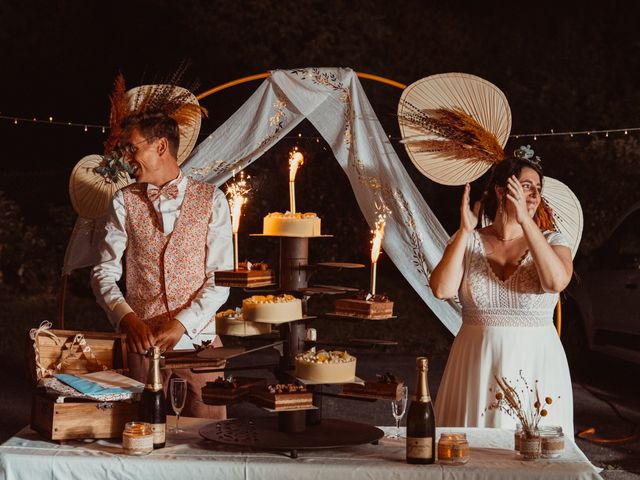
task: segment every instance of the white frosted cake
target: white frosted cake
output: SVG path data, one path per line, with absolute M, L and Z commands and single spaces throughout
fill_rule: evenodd
M 284 213 L 277 212 L 273 212 L 264 217 L 263 222 L 263 234 L 277 236 L 304 237 L 311 237 L 321 235 L 321 219 L 314 213 L 292 213 L 288 212 Z
M 233 310 L 229 309 L 216 314 L 216 333 L 222 335 L 237 336 L 241 337 L 267 334 L 271 332 L 271 325 L 267 323 L 261 323 L 246 321 L 243 317 L 240 309 Z
M 284 295 L 257 295 L 244 299 L 242 303 L 242 314 L 245 320 L 256 322 L 272 323 L 275 324 L 302 319 L 302 305 L 301 300 L 285 293 Z
M 296 356 L 295 363 L 295 376 L 304 380 L 320 383 L 334 383 L 351 382 L 355 379 L 356 365 L 356 357 L 350 355 L 345 351 L 328 351 L 322 350 L 315 352 L 310 350 Z

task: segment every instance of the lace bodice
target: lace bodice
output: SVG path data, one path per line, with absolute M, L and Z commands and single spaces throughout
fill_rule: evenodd
M 481 239 L 477 230 L 470 237 L 465 254 L 465 270 L 459 294 L 459 299 L 462 305 L 463 322 L 467 324 L 494 326 L 514 326 L 531 327 L 547 325 L 553 323 L 553 311 L 558 299 L 557 295 L 543 292 L 531 254 L 528 252 L 512 275 L 502 281 L 493 271 L 486 257 Z M 561 233 L 548 231 L 543 233 L 550 244 L 570 246 Z

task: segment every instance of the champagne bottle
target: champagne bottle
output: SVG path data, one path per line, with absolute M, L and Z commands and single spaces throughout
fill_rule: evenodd
M 160 373 L 160 351 L 159 347 L 153 346 L 149 351 L 148 355 L 150 360 L 150 365 L 147 382 L 143 391 L 140 404 L 140 417 L 141 421 L 151 423 L 153 434 L 153 448 L 156 449 L 165 447 L 166 439 L 166 409 L 165 398 Z
M 435 462 L 435 417 L 428 389 L 427 379 L 428 361 L 427 357 L 418 357 L 416 360 L 417 380 L 416 385 L 416 394 L 412 399 L 409 407 L 407 419 L 406 454 L 407 463 L 414 464 L 430 464 Z

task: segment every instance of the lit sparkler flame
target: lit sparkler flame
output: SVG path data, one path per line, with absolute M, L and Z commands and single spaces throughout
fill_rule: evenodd
M 289 183 L 290 205 L 290 212 L 294 214 L 296 213 L 295 190 L 295 177 L 298 169 L 300 165 L 304 164 L 304 157 L 302 153 L 298 151 L 297 146 L 289 153 Z
M 245 179 L 244 172 L 240 172 L 240 179 L 236 182 L 231 182 L 227 187 L 226 193 L 229 205 L 232 222 L 232 229 L 234 240 L 234 270 L 238 270 L 238 233 L 242 209 L 248 200 L 247 196 L 250 190 L 247 183 L 247 179 Z
M 375 229 L 371 232 L 375 234 L 372 240 L 371 261 L 371 288 L 370 293 L 375 296 L 376 292 L 376 284 L 377 262 L 378 261 L 382 245 L 382 241 L 384 237 L 384 233 L 387 214 L 391 213 L 387 207 L 383 203 L 380 207 L 376 202 L 377 216 L 375 224 Z
M 302 153 L 296 147 L 289 153 L 289 181 L 291 182 L 295 181 L 296 174 L 298 169 L 304 162 L 304 157 Z
M 240 220 L 243 206 L 247 203 L 248 199 L 247 194 L 249 193 L 250 189 L 244 176 L 244 172 L 241 172 L 239 181 L 230 183 L 227 187 L 226 193 L 228 200 L 232 221 L 232 229 L 233 233 L 237 233 L 239 229 Z
M 374 264 L 377 262 L 379 257 L 382 245 L 382 241 L 384 237 L 385 220 L 385 216 L 379 216 L 377 221 L 375 225 L 374 236 L 372 240 L 371 260 Z

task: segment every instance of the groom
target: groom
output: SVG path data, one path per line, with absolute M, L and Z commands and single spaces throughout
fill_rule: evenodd
M 229 288 L 215 286 L 214 271 L 232 268 L 233 249 L 229 210 L 224 194 L 214 186 L 184 177 L 178 165 L 177 156 L 180 137 L 177 122 L 167 114 L 149 111 L 129 115 L 122 123 L 121 149 L 137 181 L 114 194 L 106 225 L 106 235 L 100 250 L 100 261 L 92 271 L 92 287 L 98 301 L 105 310 L 115 328 L 125 333 L 130 351 L 130 368 L 133 377 L 146 382 L 145 358 L 140 355 L 154 345 L 165 351 L 176 349 L 193 349 L 193 345 L 208 341 L 222 345 L 215 333 L 215 313 L 228 298 Z M 172 373 L 188 380 L 190 390 L 184 415 L 214 418 L 226 418 L 225 408 L 205 405 L 202 401 L 201 388 L 218 375 L 195 374 L 186 370 L 162 371 L 165 389 Z M 126 298 L 116 284 L 123 274 L 123 258 L 126 264 Z

